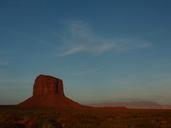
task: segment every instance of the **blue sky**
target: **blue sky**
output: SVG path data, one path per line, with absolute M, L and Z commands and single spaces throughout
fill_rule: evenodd
M 66 95 L 81 103 L 105 102 L 120 101 L 133 101 L 137 100 L 142 101 L 154 101 L 165 104 L 171 104 L 171 96 L 170 92 L 171 88 L 171 60 L 170 56 L 171 40 L 171 7 L 170 9 L 171 2 L 167 0 L 87 0 L 16 0 L 1 0 L 0 3 L 0 104 L 11 104 L 18 103 L 32 95 L 32 87 L 35 77 L 40 74 L 44 74 L 53 75 L 64 80 Z

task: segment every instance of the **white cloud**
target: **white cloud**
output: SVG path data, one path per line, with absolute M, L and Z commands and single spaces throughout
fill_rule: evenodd
M 65 56 L 73 54 L 80 52 L 84 50 L 84 47 L 78 46 L 77 48 L 76 46 L 74 47 L 70 49 L 69 49 L 62 54 L 61 55 L 61 56 Z
M 128 39 L 122 38 L 124 39 L 115 39 L 117 38 L 110 39 L 103 37 L 94 32 L 91 27 L 87 24 L 81 21 L 72 21 L 68 23 L 67 23 L 65 28 L 63 34 L 58 34 L 62 43 L 60 56 L 66 56 L 78 53 L 86 53 L 94 55 L 99 55 L 105 53 L 105 52 L 114 51 L 114 52 L 132 50 L 130 49 L 144 48 L 149 47 L 151 44 L 148 42 L 143 40 L 137 39 Z

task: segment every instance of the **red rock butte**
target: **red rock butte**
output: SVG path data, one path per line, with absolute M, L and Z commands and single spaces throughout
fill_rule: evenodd
M 39 75 L 35 80 L 33 88 L 33 96 L 29 98 L 23 102 L 19 104 L 19 106 L 29 108 L 80 108 L 83 106 L 78 103 L 70 99 L 64 95 L 63 86 L 63 82 L 61 79 L 53 77 L 54 76 L 43 75 Z

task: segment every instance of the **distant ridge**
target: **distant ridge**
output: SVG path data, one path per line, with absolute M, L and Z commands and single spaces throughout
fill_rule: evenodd
M 112 107 L 123 106 L 127 108 L 138 109 L 171 109 L 171 105 L 163 105 L 156 102 L 146 101 L 130 101 L 128 102 L 116 102 L 102 103 L 90 104 L 90 106 L 99 107 Z

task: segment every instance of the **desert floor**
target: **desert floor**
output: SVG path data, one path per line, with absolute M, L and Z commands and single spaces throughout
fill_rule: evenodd
M 0 128 L 171 128 L 171 110 L 167 110 L 141 109 L 129 109 L 115 108 L 117 109 L 111 108 L 101 108 L 75 109 L 55 109 L 57 110 L 51 109 L 24 109 L 19 108 L 16 106 L 0 106 Z

